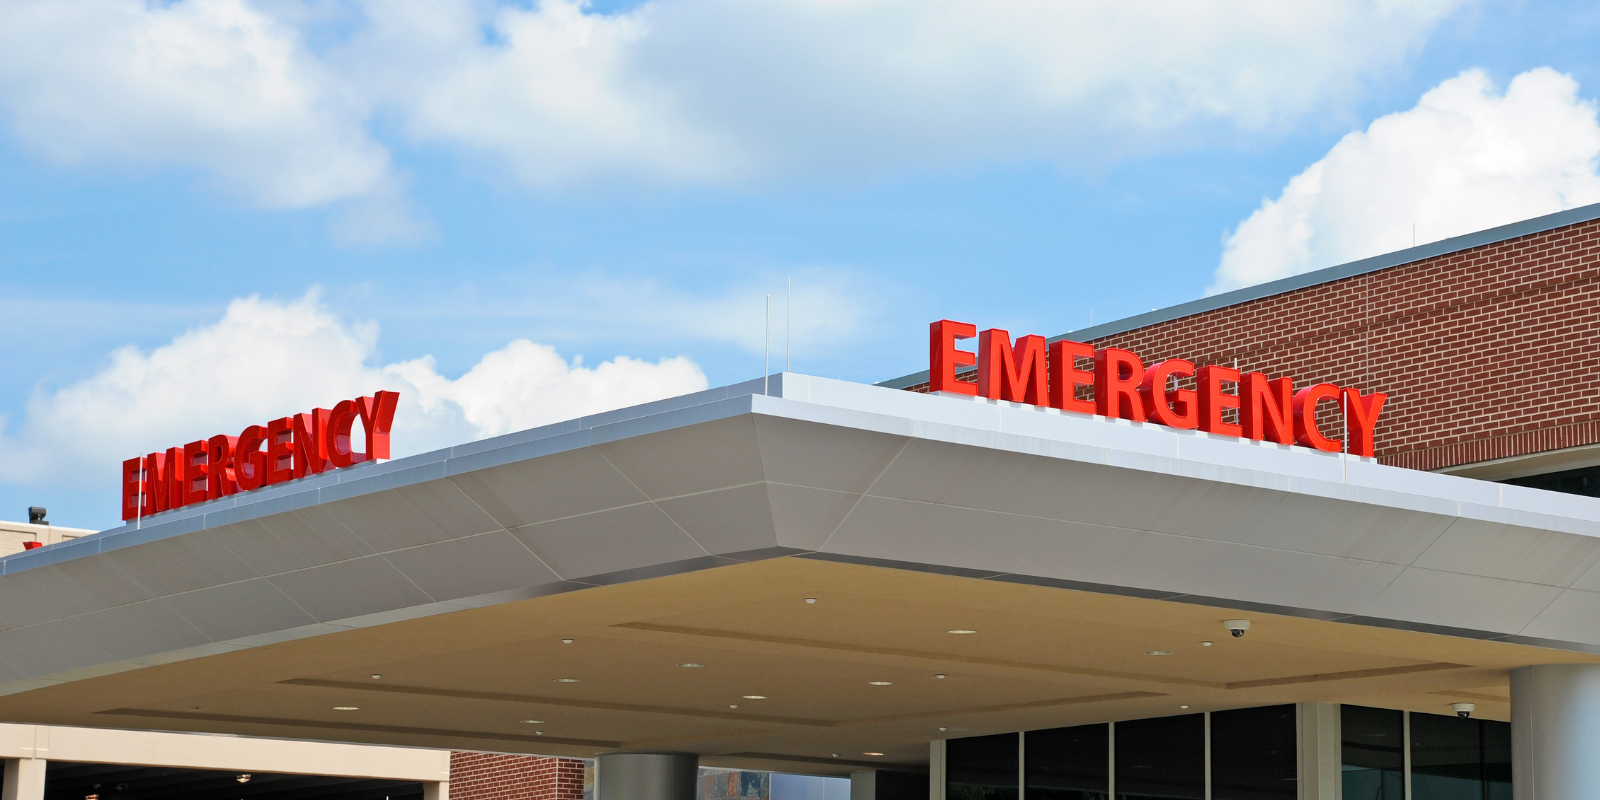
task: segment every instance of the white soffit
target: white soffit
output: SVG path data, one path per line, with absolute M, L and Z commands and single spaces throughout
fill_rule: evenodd
M 0 693 L 394 621 L 763 558 L 791 556 L 852 562 L 1600 652 L 1600 500 L 1379 465 L 1371 460 L 984 400 L 932 396 L 792 374 L 773 376 L 767 396 L 759 380 L 388 462 L 333 472 L 160 515 L 146 522 L 0 559 Z

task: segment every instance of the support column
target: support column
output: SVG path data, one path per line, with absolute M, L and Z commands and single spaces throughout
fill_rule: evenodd
M 849 800 L 877 800 L 877 770 L 858 770 L 852 772 L 850 776 L 850 795 Z
M 25 759 L 6 759 L 4 766 L 4 787 L 0 794 L 0 800 L 43 800 L 44 796 L 46 768 L 46 759 L 27 758 Z
M 946 766 L 947 740 L 935 740 L 930 742 L 929 800 L 946 800 Z
M 1341 776 L 1342 768 L 1342 730 L 1339 704 L 1301 703 L 1297 705 L 1297 743 L 1299 765 L 1297 772 L 1298 800 L 1342 800 Z
M 695 754 L 675 753 L 608 753 L 599 755 L 596 761 L 596 800 L 695 800 L 699 758 Z
M 1593 797 L 1600 791 L 1600 725 L 1600 664 L 1558 664 L 1527 667 L 1511 670 L 1511 718 L 1514 800 L 1563 800 Z
M 449 800 L 449 784 L 446 780 L 436 782 L 427 782 L 423 784 L 423 800 Z

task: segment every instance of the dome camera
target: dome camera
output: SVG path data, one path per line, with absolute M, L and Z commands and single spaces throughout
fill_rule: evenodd
M 1242 637 L 1251 626 L 1251 621 L 1242 619 L 1223 620 L 1224 627 L 1236 638 Z
M 1458 702 L 1451 705 L 1458 717 L 1465 718 L 1469 718 L 1472 713 L 1475 709 L 1475 704 L 1471 703 Z

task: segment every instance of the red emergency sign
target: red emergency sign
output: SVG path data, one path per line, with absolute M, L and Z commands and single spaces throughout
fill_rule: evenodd
M 398 399 L 397 392 L 379 391 L 374 395 L 339 402 L 331 410 L 321 409 L 245 428 L 238 436 L 219 435 L 125 461 L 122 470 L 122 519 L 129 520 L 366 461 L 390 458 L 390 430 Z M 362 425 L 366 450 L 354 451 L 351 437 L 357 420 Z
M 1022 336 L 1013 342 L 1008 331 L 990 328 L 979 333 L 973 324 L 941 320 L 930 325 L 930 391 L 964 394 L 1166 426 L 1339 452 L 1343 443 L 1323 435 L 1316 422 L 1318 404 L 1332 400 L 1345 417 L 1349 453 L 1366 457 L 1374 456 L 1373 433 L 1387 396 L 1381 392 L 1363 396 L 1358 389 L 1319 383 L 1295 391 L 1291 377 L 1269 378 L 1263 374 L 1214 365 L 1199 367 L 1184 359 L 1168 359 L 1147 368 L 1133 351 L 1115 348 L 1096 349 L 1087 344 L 1062 339 L 1049 344 L 1041 335 Z M 957 379 L 957 367 L 977 365 L 976 383 Z M 977 353 L 956 348 L 957 340 L 978 338 Z M 1175 379 L 1195 378 L 1196 389 L 1174 389 Z M 1093 387 L 1093 400 L 1078 397 L 1077 387 Z M 1078 358 L 1093 360 L 1093 370 L 1077 369 Z M 1236 410 L 1236 422 L 1225 421 L 1228 408 Z M 1229 383 L 1236 387 L 1234 393 L 1225 392 Z

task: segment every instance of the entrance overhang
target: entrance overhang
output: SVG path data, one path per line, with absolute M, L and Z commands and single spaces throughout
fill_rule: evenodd
M 752 382 L 220 499 L 82 539 L 0 559 L 0 718 L 24 722 L 166 729 L 576 755 L 623 749 L 685 750 L 719 763 L 822 772 L 925 761 L 930 738 L 1281 702 L 1357 702 L 1438 713 L 1460 697 L 1477 702 L 1482 716 L 1507 719 L 1507 670 L 1535 663 L 1600 661 L 1600 500 L 1382 466 L 1370 460 L 993 401 L 931 396 L 789 374 Z M 1222 619 L 1253 619 L 1244 639 L 1229 638 Z

